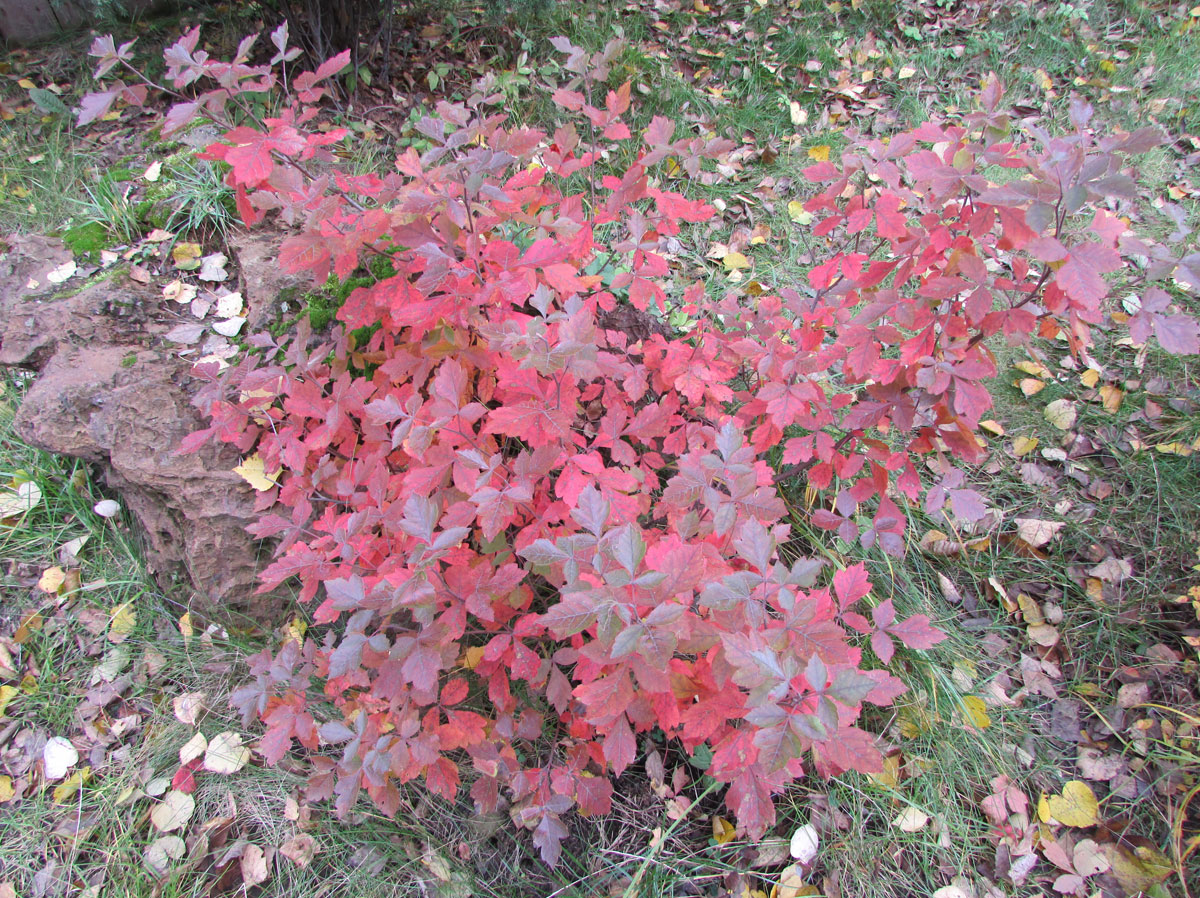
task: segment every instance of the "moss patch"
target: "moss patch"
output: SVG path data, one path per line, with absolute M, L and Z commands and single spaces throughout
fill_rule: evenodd
M 77 256 L 92 256 L 113 244 L 107 229 L 100 222 L 92 221 L 69 229 L 63 233 L 62 238 L 67 247 Z

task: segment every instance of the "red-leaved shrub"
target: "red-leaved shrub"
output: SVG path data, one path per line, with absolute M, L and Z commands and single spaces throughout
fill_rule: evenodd
M 352 176 L 329 151 L 348 132 L 315 126 L 324 81 L 344 67 L 345 54 L 283 85 L 271 68 L 290 57 L 282 30 L 270 64 L 250 65 L 248 40 L 232 64 L 209 60 L 193 31 L 166 51 L 167 77 L 182 96 L 162 124 L 171 133 L 202 112 L 219 121 L 240 118 L 205 155 L 225 162 L 246 224 L 270 217 L 290 227 L 279 263 L 325 282 L 382 255 L 391 273 L 349 295 L 327 340 L 302 330 L 283 345 L 263 336 L 241 363 L 212 378 L 198 399 L 212 423 L 184 448 L 215 438 L 259 456 L 278 485 L 260 494 L 259 536 L 279 538 L 263 589 L 296 578 L 320 628 L 251 659 L 252 682 L 234 696 L 246 721 L 266 724 L 258 751 L 273 764 L 299 744 L 311 752 L 310 794 L 346 813 L 364 790 L 384 814 L 397 812 L 400 783 L 421 778 L 432 791 L 454 800 L 464 779 L 481 811 L 506 803 L 551 864 L 558 858 L 566 811 L 607 812 L 611 781 L 638 757 L 637 735 L 657 728 L 691 752 L 705 745 L 739 827 L 756 837 L 774 822 L 772 796 L 811 765 L 821 774 L 881 769 L 875 737 L 856 726 L 865 702 L 886 706 L 905 690 L 895 675 L 864 663 L 864 641 L 886 666 L 897 641 L 924 650 L 942 638 L 923 615 L 898 620 L 891 598 L 875 603 L 861 563 L 823 577 L 820 564 L 784 551 L 795 514 L 778 489 L 788 476 L 824 494 L 811 523 L 894 555 L 903 552 L 903 500 L 971 519 L 984 505 L 949 458 L 978 459 L 977 424 L 992 403 L 984 382 L 997 372 L 987 339 L 1062 335 L 1084 356 L 1114 273 L 1138 256 L 1137 276 L 1194 278 L 1195 267 L 1133 237 L 1107 199 L 1135 195 L 1124 159 L 1159 142 L 1153 130 L 1094 138 L 1085 103 L 1072 106 L 1073 135 L 1013 131 L 994 76 L 983 89 L 982 110 L 959 124 L 927 124 L 884 141 L 853 136 L 843 159 L 806 168 L 813 235 L 829 254 L 795 287 L 759 297 L 680 284 L 669 250 L 714 209 L 667 187 L 666 166 L 692 177 L 733 143 L 687 133 L 660 116 L 636 136 L 627 125 L 630 84 L 602 93 L 614 47 L 594 56 L 558 39 L 570 80 L 552 95 L 565 121 L 552 133 L 507 124 L 486 84 L 464 104 L 441 103 L 418 127 L 431 149 L 404 151 L 391 171 Z M 1197 326 L 1150 287 L 1130 325 L 1139 341 L 1153 331 L 1170 351 L 1197 351 Z M 83 119 L 99 117 L 116 99 L 142 103 L 148 90 L 117 84 L 85 101 Z M 244 96 L 286 90 L 284 112 L 256 124 Z M 96 44 L 102 70 L 130 66 L 130 48 Z M 691 325 L 673 330 L 653 313 L 670 303 Z M 337 714 L 318 722 L 312 707 L 323 698 Z

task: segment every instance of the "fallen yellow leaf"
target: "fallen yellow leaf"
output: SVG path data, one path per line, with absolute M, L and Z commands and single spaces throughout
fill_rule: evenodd
M 1026 397 L 1030 397 L 1041 391 L 1045 386 L 1044 382 L 1035 378 L 1022 378 L 1018 383 L 1019 388 Z
M 815 161 L 820 162 L 828 161 L 831 149 L 829 145 L 818 145 L 808 149 L 808 156 Z
M 54 594 L 58 593 L 66 578 L 66 573 L 60 566 L 54 566 L 45 570 L 42 575 L 37 584 L 38 588 L 47 593 Z
M 734 837 L 736 830 L 735 826 L 731 822 L 720 816 L 714 816 L 712 819 L 712 832 L 713 838 L 718 845 L 723 845 L 731 841 Z
M 1122 390 L 1115 386 L 1110 384 L 1105 384 L 1098 389 L 1104 409 L 1110 414 L 1115 414 L 1118 410 L 1120 406 L 1124 395 Z
M 177 268 L 189 270 L 199 267 L 202 254 L 202 248 L 199 243 L 181 242 L 175 245 L 172 250 L 172 256 Z
M 52 794 L 55 804 L 62 804 L 72 800 L 91 777 L 91 766 L 85 766 L 75 772 L 54 789 Z
M 234 468 L 233 472 L 239 475 L 257 491 L 266 491 L 277 485 L 278 473 L 271 475 L 265 474 L 265 463 L 260 454 L 256 453 L 245 459 L 239 466 Z
M 1077 421 L 1077 412 L 1075 403 L 1066 399 L 1057 399 L 1047 405 L 1044 411 L 1044 416 L 1049 423 L 1061 430 L 1069 430 Z
M 14 797 L 15 793 L 11 777 L 7 775 L 0 775 L 0 804 L 8 802 Z
M 751 263 L 745 255 L 739 252 L 730 252 L 723 257 L 722 261 L 726 270 L 732 271 L 749 268 Z
M 118 605 L 113 608 L 110 615 L 110 624 L 107 639 L 114 644 L 123 643 L 132 632 L 137 622 L 136 612 L 129 601 Z
M 814 215 L 806 210 L 803 202 L 794 200 L 788 203 L 788 213 L 789 217 L 792 221 L 802 225 L 808 225 L 813 221 Z
M 1036 448 L 1039 442 L 1038 438 L 1021 436 L 1014 439 L 1012 449 L 1014 456 L 1019 458 L 1029 454 Z
M 1095 825 L 1098 821 L 1098 801 L 1089 786 L 1082 781 L 1074 780 L 1065 784 L 1062 794 L 1050 796 L 1047 803 L 1050 816 L 1055 820 L 1067 826 L 1081 828 Z
M 977 729 L 985 729 L 991 725 L 991 720 L 986 710 L 986 706 L 983 700 L 977 696 L 969 695 L 962 698 L 963 709 L 969 723 Z
M 8 705 L 14 697 L 19 694 L 18 688 L 7 684 L 0 687 L 0 719 L 4 716 Z
M 1049 369 L 1044 365 L 1038 362 L 1031 360 L 1022 360 L 1015 363 L 1014 367 L 1020 371 L 1033 377 L 1047 379 L 1051 379 L 1052 375 Z

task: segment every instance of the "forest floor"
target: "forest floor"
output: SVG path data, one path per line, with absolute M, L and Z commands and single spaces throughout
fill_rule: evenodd
M 10 373 L 0 395 L 0 896 L 398 895 L 495 896 L 595 895 L 890 898 L 1068 894 L 1190 896 L 1200 884 L 1200 385 L 1196 358 L 1179 359 L 1112 335 L 1085 368 L 1057 341 L 996 350 L 1002 365 L 986 461 L 967 474 L 991 510 L 967 533 L 910 510 L 911 553 L 898 563 L 813 530 L 809 537 L 846 560 L 863 560 L 906 608 L 927 612 L 949 637 L 931 651 L 903 656 L 894 669 L 911 690 L 877 727 L 891 748 L 883 775 L 806 779 L 780 800 L 781 821 L 763 842 L 742 841 L 714 798 L 691 803 L 666 785 L 688 760 L 651 743 L 623 779 L 610 817 L 575 822 L 561 865 L 547 870 L 521 832 L 410 788 L 396 821 L 362 806 L 343 821 L 299 799 L 302 770 L 262 765 L 252 750 L 234 772 L 203 780 L 168 828 L 153 804 L 195 738 L 254 741 L 227 706 L 246 657 L 281 634 L 208 625 L 147 574 L 136 529 L 81 463 L 28 448 L 10 429 L 26 378 Z M 383 49 L 365 47 L 355 96 L 339 113 L 356 137 L 346 150 L 358 171 L 378 170 L 418 137 L 413 124 L 423 111 L 491 73 L 516 119 L 549 123 L 555 111 L 532 92 L 557 33 L 590 50 L 623 38 L 616 69 L 641 96 L 641 110 L 738 143 L 719 179 L 678 182 L 721 214 L 685 251 L 715 290 L 769 291 L 804 277 L 808 255 L 799 170 L 840 151 L 848 128 L 884 137 L 931 117 L 968 112 L 984 76 L 995 70 L 1014 114 L 1051 132 L 1065 131 L 1070 97 L 1087 97 L 1102 128 L 1161 127 L 1172 139 L 1137 162 L 1141 201 L 1118 206 L 1133 228 L 1170 243 L 1194 245 L 1200 210 L 1200 6 L 1094 0 L 1053 3 L 620 0 L 613 3 L 516 4 L 510 17 L 438 3 L 399 18 L 385 83 Z M 92 82 L 82 66 L 88 35 L 0 55 L 0 221 L 9 232 L 61 235 L 82 260 L 108 253 L 167 271 L 169 259 L 147 239 L 157 228 L 207 254 L 235 223 L 228 189 L 190 147 L 145 137 L 137 111 L 119 111 L 85 130 L 69 114 Z M 197 20 L 214 58 L 229 53 L 243 34 L 276 24 L 254 4 L 112 27 L 146 63 Z M 811 863 L 795 862 L 791 836 L 811 823 L 819 844 Z M 665 781 L 651 787 L 644 760 L 661 748 Z M 307 626 L 299 605 L 288 627 Z

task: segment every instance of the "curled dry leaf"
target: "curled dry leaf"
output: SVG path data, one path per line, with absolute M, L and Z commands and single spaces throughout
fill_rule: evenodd
M 317 845 L 314 837 L 306 833 L 298 833 L 279 847 L 279 853 L 302 869 L 307 867 L 317 852 Z
M 262 848 L 253 844 L 247 844 L 243 852 L 240 863 L 244 887 L 248 889 L 265 882 L 269 876 L 268 863 Z
M 173 708 L 176 718 L 181 722 L 190 726 L 195 726 L 198 716 L 203 709 L 207 695 L 203 690 L 181 694 L 173 699 Z

